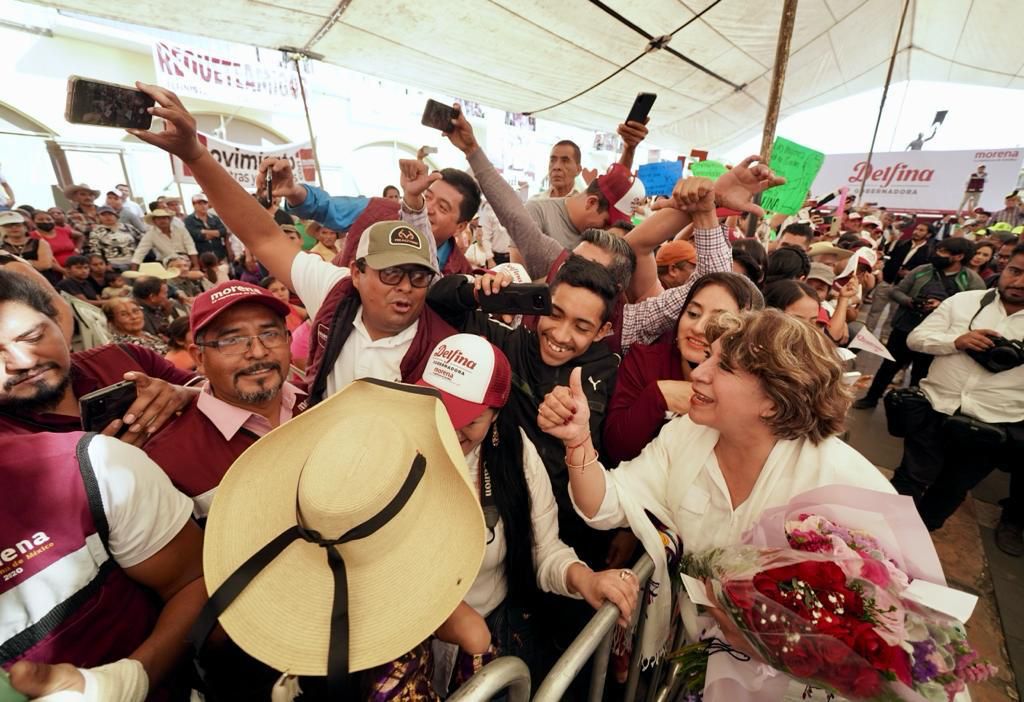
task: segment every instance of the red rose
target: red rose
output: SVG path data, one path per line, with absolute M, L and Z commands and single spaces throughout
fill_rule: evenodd
M 818 644 L 819 653 L 823 661 L 828 665 L 834 665 L 842 663 L 850 657 L 851 653 L 849 647 L 844 644 L 837 638 L 826 637 L 822 637 Z
M 753 587 L 759 592 L 769 598 L 777 602 L 782 602 L 782 594 L 779 587 L 779 582 L 765 573 L 759 573 L 753 577 Z
M 854 629 L 853 648 L 856 653 L 872 664 L 876 664 L 880 657 L 882 650 L 889 647 L 875 631 L 872 624 L 865 622 L 859 622 L 856 628 Z
M 884 684 L 878 671 L 862 660 L 853 660 L 847 659 L 847 662 L 829 668 L 827 680 L 841 695 L 853 698 L 868 698 L 879 695 Z
M 911 668 L 911 660 L 909 654 L 904 650 L 898 646 L 893 646 L 889 645 L 884 647 L 882 651 L 879 652 L 877 660 L 873 661 L 876 667 L 891 671 L 900 682 L 912 687 L 913 682 Z
M 744 610 L 748 610 L 754 606 L 754 588 L 749 581 L 730 581 L 723 584 L 724 593 L 727 599 L 737 607 Z
M 790 645 L 789 650 L 784 653 L 780 652 L 780 659 L 784 666 L 796 677 L 808 679 L 813 677 L 822 669 L 822 660 L 818 654 L 805 638 L 798 642 Z

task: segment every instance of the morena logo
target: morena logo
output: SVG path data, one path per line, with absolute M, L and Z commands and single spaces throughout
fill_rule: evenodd
M 463 355 L 459 349 L 448 349 L 444 344 L 440 344 L 436 349 L 433 355 L 436 358 L 441 358 L 449 362 L 461 365 L 471 370 L 476 368 L 476 362 Z
M 407 246 L 417 249 L 422 249 L 420 238 L 413 230 L 406 227 L 398 227 L 391 231 L 389 237 L 389 244 Z
M 44 545 L 50 542 L 50 537 L 44 532 L 37 532 L 29 538 L 22 539 L 12 546 L 6 548 L 0 549 L 0 564 L 8 563 L 16 559 L 20 555 L 25 555 L 34 549 Z
M 241 294 L 246 295 L 256 295 L 260 294 L 258 291 L 246 286 L 232 285 L 211 294 L 210 299 L 211 303 L 215 303 L 223 298 Z

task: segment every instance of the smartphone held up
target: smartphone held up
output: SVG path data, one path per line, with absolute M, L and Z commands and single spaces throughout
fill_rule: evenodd
M 440 130 L 445 133 L 449 133 L 453 131 L 452 121 L 456 116 L 456 111 L 450 106 L 428 98 L 421 120 L 421 124 L 425 126 Z
M 149 130 L 152 124 L 152 116 L 148 110 L 155 105 L 153 98 L 141 91 L 131 87 L 74 76 L 69 76 L 65 118 L 69 123 L 129 129 Z

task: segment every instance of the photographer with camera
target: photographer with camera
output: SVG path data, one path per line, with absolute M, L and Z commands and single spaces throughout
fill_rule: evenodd
M 963 501 L 967 493 L 996 467 L 1011 469 L 1009 497 L 1002 502 L 1003 512 L 995 534 L 998 548 L 1015 557 L 1024 554 L 1024 481 L 1019 473 L 1024 440 L 1024 245 L 1016 246 L 994 289 L 963 292 L 946 300 L 908 336 L 909 348 L 936 357 L 920 388 L 930 407 L 906 434 L 903 459 L 891 482 L 901 494 L 913 495 L 925 524 L 932 530 L 939 528 Z
M 852 405 L 854 409 L 870 409 L 875 407 L 899 370 L 912 363 L 911 385 L 916 387 L 928 372 L 931 359 L 927 353 L 916 353 L 907 346 L 908 335 L 920 324 L 946 299 L 966 290 L 984 290 L 984 282 L 979 275 L 965 266 L 974 255 L 973 244 L 964 238 L 953 238 L 940 241 L 926 263 L 911 270 L 891 292 L 891 300 L 899 306 L 893 317 L 892 331 L 885 346 L 895 361 L 885 360 L 880 366 L 866 395 Z

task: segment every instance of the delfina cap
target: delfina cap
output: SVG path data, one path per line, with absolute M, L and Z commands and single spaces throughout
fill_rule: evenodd
M 681 240 L 673 240 L 662 245 L 658 250 L 656 254 L 656 266 L 668 266 L 683 261 L 696 264 L 697 260 L 697 253 L 695 247 L 690 242 Z
M 424 236 L 416 229 L 403 221 L 384 221 L 376 223 L 364 230 L 360 238 L 355 257 L 357 260 L 363 259 L 369 267 L 378 270 L 394 266 L 413 264 L 427 268 L 437 274 L 437 269 L 432 258 L 430 247 Z
M 492 269 L 494 273 L 502 272 L 507 274 L 511 277 L 513 282 L 518 284 L 531 283 L 532 281 L 526 269 L 522 264 L 511 262 L 499 264 Z
M 441 341 L 432 351 L 421 378 L 416 384 L 433 388 L 439 392 L 453 425 L 456 430 L 463 428 L 477 418 L 488 408 L 500 408 L 504 406 L 509 396 L 511 385 L 511 370 L 509 362 L 503 352 L 482 337 L 472 334 L 456 334 Z
M 7 211 L 0 212 L 0 226 L 3 226 L 15 224 L 20 224 L 27 225 L 25 218 L 19 213 L 15 211 L 9 210 Z
M 483 560 L 486 530 L 482 512 L 468 479 L 466 462 L 436 390 L 364 378 L 357 381 L 270 432 L 242 454 L 224 476 L 212 504 L 204 535 L 203 562 L 206 587 L 211 594 L 224 587 L 201 614 L 199 638 L 218 621 L 240 649 L 275 669 L 292 675 L 325 676 L 330 699 L 343 699 L 337 686 L 348 674 L 392 661 L 427 639 L 459 605 L 473 583 Z
M 811 263 L 809 272 L 806 276 L 807 280 L 818 280 L 831 286 L 835 280 L 835 275 L 834 270 L 831 266 L 821 263 L 815 262 Z
M 634 178 L 628 169 L 623 165 L 616 163 L 611 166 L 606 173 L 597 178 L 598 188 L 609 204 L 609 212 L 610 224 L 625 220 L 630 221 L 634 203 L 645 198 L 646 194 L 645 188 L 639 178 Z
M 190 316 L 190 325 L 193 336 L 207 326 L 218 316 L 235 305 L 242 303 L 254 303 L 263 305 L 285 318 L 290 312 L 289 306 L 262 288 L 253 284 L 240 281 L 226 281 L 200 294 L 194 300 Z

